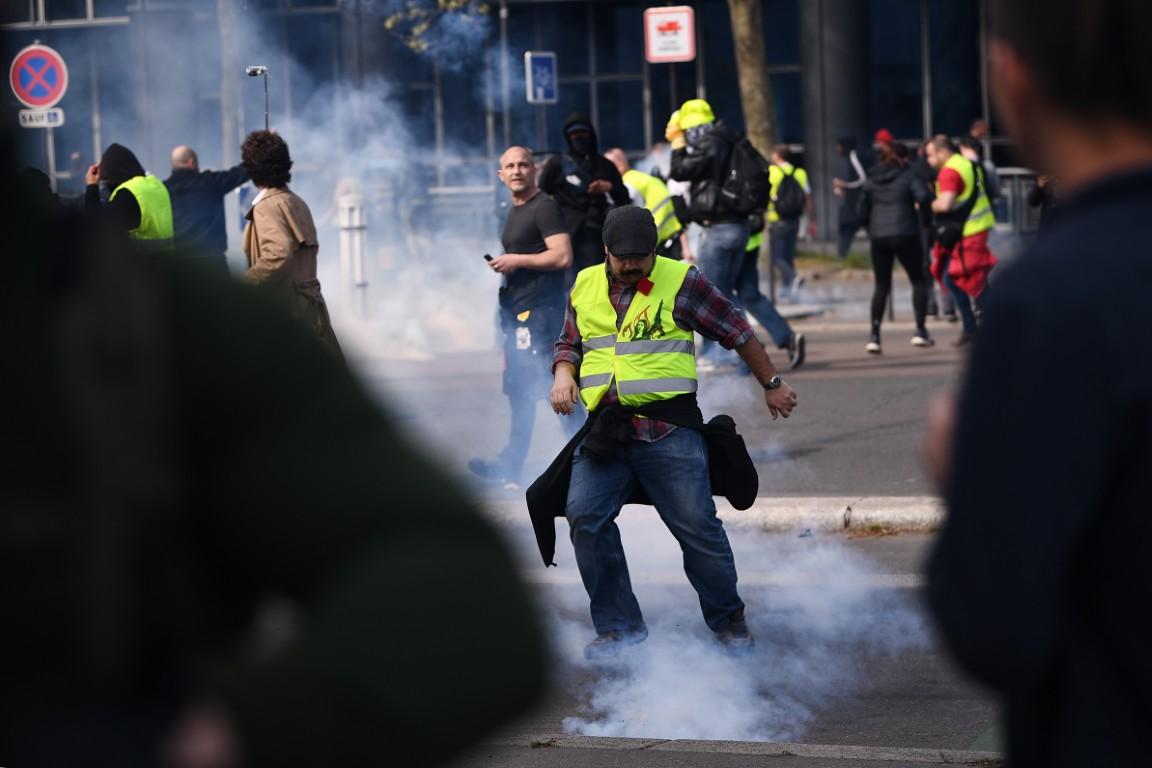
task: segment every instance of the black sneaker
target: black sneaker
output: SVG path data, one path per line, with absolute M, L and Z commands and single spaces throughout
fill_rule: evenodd
M 801 366 L 805 360 L 806 348 L 805 336 L 801 333 L 793 333 L 788 342 L 787 348 L 789 355 L 789 369 L 794 370 Z
M 882 354 L 882 349 L 879 334 L 872 333 L 866 346 L 866 352 L 870 354 L 878 355 Z
M 641 643 L 647 638 L 648 634 L 646 627 L 642 626 L 637 629 L 625 631 L 611 631 L 599 634 L 596 638 L 585 646 L 584 655 L 586 660 L 593 661 L 616 657 L 624 647 Z
M 746 653 L 751 651 L 755 643 L 754 638 L 748 628 L 744 615 L 744 610 L 740 609 L 731 615 L 728 625 L 722 630 L 716 633 L 718 641 L 733 653 Z

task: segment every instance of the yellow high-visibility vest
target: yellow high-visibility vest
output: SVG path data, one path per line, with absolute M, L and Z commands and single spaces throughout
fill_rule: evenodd
M 745 250 L 759 250 L 764 238 L 765 232 L 771 223 L 780 222 L 780 217 L 775 211 L 774 202 L 777 196 L 778 187 L 785 175 L 792 175 L 807 194 L 810 192 L 808 176 L 804 168 L 797 168 L 788 162 L 782 167 L 774 163 L 769 167 L 770 198 L 765 219 L 765 227 L 760 231 L 752 234 Z
M 151 175 L 134 177 L 116 187 L 110 196 L 111 201 L 123 189 L 127 189 L 135 198 L 140 208 L 141 218 L 139 226 L 129 232 L 131 237 L 143 240 L 171 240 L 174 236 L 172 207 L 168 191 L 162 181 Z
M 964 225 L 963 236 L 967 237 L 992 229 L 997 222 L 985 189 L 981 187 L 980 196 L 974 205 Z M 955 153 L 947 160 L 944 167 L 956 171 L 961 177 L 965 186 L 963 193 L 958 196 L 954 205 L 954 209 L 963 206 L 971 197 L 976 187 L 976 173 L 973 162 L 964 157 L 960 153 Z M 938 197 L 940 193 L 938 181 L 936 191 Z
M 577 275 L 571 297 L 582 342 L 582 360 L 579 373 L 581 399 L 589 411 L 594 411 L 610 387 L 615 386 L 619 401 L 624 405 L 635 406 L 697 391 L 697 379 L 693 333 L 677 326 L 672 315 L 676 297 L 691 265 L 658 256 L 648 278 L 653 284 L 648 296 L 637 290 L 618 331 L 616 325 L 617 313 L 609 297 L 609 283 L 606 266 L 602 264 L 586 268 Z
M 666 184 L 656 177 L 630 168 L 622 177 L 625 184 L 633 188 L 643 197 L 645 207 L 652 212 L 658 231 L 658 243 L 662 244 L 682 229 L 681 223 L 675 215 L 671 195 Z

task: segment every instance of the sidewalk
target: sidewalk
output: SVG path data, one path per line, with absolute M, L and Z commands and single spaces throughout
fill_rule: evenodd
M 940 527 L 944 519 L 944 509 L 941 501 L 934 497 L 843 496 L 839 497 L 774 497 L 760 496 L 748 510 L 735 510 L 723 498 L 716 498 L 718 515 L 728 526 L 776 532 L 794 531 L 879 533 L 932 531 Z M 522 499 L 482 501 L 487 513 L 497 522 L 523 524 L 528 518 L 527 506 Z
M 729 768 L 776 766 L 803 768 L 814 766 L 842 765 L 846 768 L 893 768 L 897 766 L 962 765 L 1003 766 L 1003 755 L 999 752 L 790 743 L 646 739 L 542 734 L 503 737 L 489 741 L 463 760 L 453 764 L 453 768 L 480 766 L 507 768 L 557 766 L 611 766 L 615 768 L 668 768 L 672 766 L 722 766 Z

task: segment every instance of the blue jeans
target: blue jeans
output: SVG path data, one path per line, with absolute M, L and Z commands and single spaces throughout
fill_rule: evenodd
M 791 338 L 793 330 L 788 323 L 779 313 L 772 302 L 760 292 L 758 268 L 758 250 L 745 251 L 736 283 L 736 291 L 739 302 L 765 329 L 777 347 L 785 347 Z
M 741 267 L 745 250 L 750 235 L 749 224 L 745 221 L 716 223 L 704 229 L 697 259 L 697 266 L 725 297 L 730 297 L 735 289 L 738 272 Z M 716 342 L 706 339 L 701 346 L 701 354 L 716 354 Z
M 976 320 L 971 297 L 954 283 L 950 276 L 945 274 L 943 281 L 953 299 L 961 318 L 963 331 L 969 333 L 975 333 L 977 329 Z
M 714 631 L 722 631 L 729 623 L 731 614 L 744 607 L 736 589 L 737 577 L 732 551 L 722 524 L 717 517 L 711 494 L 706 444 L 700 432 L 681 427 L 655 443 L 632 440 L 628 447 L 626 459 L 597 463 L 578 449 L 574 457 L 566 509 L 575 556 L 591 605 L 591 617 L 597 633 L 636 630 L 645 624 L 633 591 L 616 519 L 637 484 L 644 489 L 662 519 L 681 546 L 685 573 L 698 595 L 705 622 Z
M 771 223 L 769 227 L 769 233 L 770 251 L 772 262 L 781 275 L 781 288 L 779 294 L 782 299 L 791 296 L 792 286 L 796 276 L 795 261 L 799 231 L 799 219 L 795 220 L 783 220 Z
M 538 400 L 549 398 L 552 381 L 550 370 L 553 342 L 559 336 L 563 323 L 563 310 L 554 308 L 533 309 L 526 323 L 520 322 L 508 311 L 500 310 L 505 366 L 503 377 L 503 391 L 508 398 L 510 411 L 510 429 L 508 442 L 499 456 L 509 479 L 519 482 L 533 436 Z M 558 416 L 569 440 L 583 423 L 583 405 L 571 416 Z

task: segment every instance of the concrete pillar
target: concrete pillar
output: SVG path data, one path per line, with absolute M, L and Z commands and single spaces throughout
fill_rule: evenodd
M 800 28 L 805 156 L 805 163 L 813 189 L 816 216 L 819 227 L 818 238 L 827 239 L 835 236 L 839 199 L 832 194 L 831 178 L 839 171 L 840 162 L 834 147 L 837 137 L 851 135 L 863 144 L 870 135 L 867 124 L 870 3 L 866 0 L 804 0 L 801 4 Z

